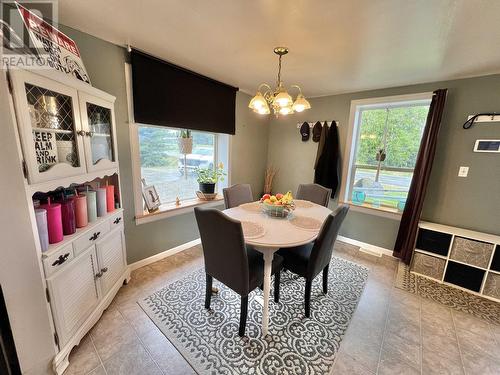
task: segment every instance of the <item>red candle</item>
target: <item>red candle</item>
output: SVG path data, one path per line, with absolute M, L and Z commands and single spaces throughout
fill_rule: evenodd
M 61 207 L 60 203 L 55 203 L 51 204 L 50 197 L 47 204 L 39 206 L 47 211 L 47 220 L 49 243 L 52 244 L 57 243 L 63 240 L 62 214 Z
M 76 228 L 80 228 L 84 227 L 88 225 L 87 204 L 87 197 L 84 195 L 78 195 L 78 192 L 76 192 L 76 196 L 74 198 L 75 206 L 75 210 Z
M 70 235 L 76 233 L 75 206 L 74 199 L 70 198 L 71 199 L 66 199 L 61 202 L 61 210 L 63 230 L 64 235 Z
M 114 210 L 115 208 L 114 186 L 115 185 L 106 185 L 106 200 L 107 212 L 110 212 Z

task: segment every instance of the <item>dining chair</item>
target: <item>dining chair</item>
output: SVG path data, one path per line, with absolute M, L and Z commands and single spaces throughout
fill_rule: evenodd
M 223 189 L 223 193 L 225 206 L 226 209 L 236 207 L 242 204 L 247 203 L 253 202 L 253 196 L 250 184 L 236 184 L 234 185 Z
M 316 241 L 303 245 L 289 248 L 280 249 L 277 253 L 284 258 L 284 268 L 306 279 L 305 290 L 305 316 L 310 318 L 310 302 L 312 282 L 317 275 L 322 271 L 323 281 L 323 293 L 327 294 L 329 264 L 332 256 L 333 246 L 343 221 L 349 209 L 348 205 L 340 205 L 334 212 L 329 215 L 323 224 Z
M 206 277 L 205 308 L 210 310 L 213 278 L 221 282 L 241 296 L 241 301 L 239 331 L 239 335 L 244 337 L 248 310 L 248 294 L 263 283 L 264 269 L 264 262 L 263 255 L 257 251 L 245 245 L 242 227 L 240 222 L 230 218 L 222 212 L 216 209 L 195 207 L 194 210 L 200 234 L 202 244 L 205 266 Z M 272 273 L 274 277 L 274 302 L 279 302 L 280 273 L 284 258 L 275 254 L 272 264 Z
M 331 193 L 331 189 L 326 188 L 318 184 L 310 183 L 312 184 L 300 184 L 297 191 L 296 199 L 307 200 L 322 206 L 328 207 L 329 199 Z

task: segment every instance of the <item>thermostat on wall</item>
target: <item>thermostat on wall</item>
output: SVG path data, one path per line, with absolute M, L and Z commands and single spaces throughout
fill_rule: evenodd
M 479 139 L 475 141 L 474 152 L 485 152 L 496 153 L 500 153 L 500 139 L 493 140 L 491 139 L 489 140 Z

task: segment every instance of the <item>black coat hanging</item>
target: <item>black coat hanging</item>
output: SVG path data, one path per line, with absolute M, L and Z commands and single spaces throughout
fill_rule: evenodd
M 337 126 L 334 120 L 328 132 L 328 135 L 321 155 L 318 161 L 315 172 L 314 182 L 328 188 L 332 189 L 331 198 L 335 197 L 339 184 L 340 160 L 339 139 Z

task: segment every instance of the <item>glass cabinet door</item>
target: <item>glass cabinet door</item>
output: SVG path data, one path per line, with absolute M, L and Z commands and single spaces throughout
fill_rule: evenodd
M 92 171 L 112 168 L 116 167 L 114 128 L 114 119 L 113 104 L 103 100 L 84 93 L 79 93 L 80 99 L 80 106 L 83 119 L 82 123 L 86 134 L 85 139 L 87 170 Z
M 78 96 L 76 90 L 56 82 L 28 72 L 17 72 L 13 75 L 16 109 L 18 114 L 25 158 L 28 169 L 29 183 L 37 183 L 74 175 L 85 173 L 85 164 L 80 119 L 77 103 Z

